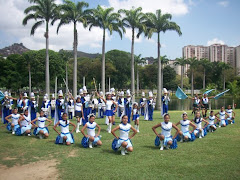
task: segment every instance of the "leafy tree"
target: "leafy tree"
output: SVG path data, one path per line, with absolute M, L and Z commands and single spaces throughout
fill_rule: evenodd
M 185 58 L 177 58 L 175 62 L 174 63 L 175 66 L 179 65 L 180 67 L 181 65 L 181 87 L 183 90 L 183 82 L 184 72 L 184 68 L 187 62 Z
M 190 67 L 191 81 L 191 96 L 193 96 L 194 92 L 194 71 L 198 65 L 198 61 L 196 57 L 191 58 L 187 59 L 187 63 Z

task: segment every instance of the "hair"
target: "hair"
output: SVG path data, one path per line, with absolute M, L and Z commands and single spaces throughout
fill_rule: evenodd
M 170 115 L 167 113 L 165 113 L 164 115 L 164 119 L 166 116 L 169 116 L 170 119 Z
M 200 111 L 195 112 L 198 113 L 200 113 L 200 117 L 198 118 L 195 116 L 194 118 L 194 122 L 197 123 L 197 119 L 202 119 L 201 118 L 201 114 Z
M 95 119 L 95 115 L 94 114 L 90 114 L 89 117 L 90 118 L 94 117 Z
M 213 113 L 215 111 L 211 110 L 210 113 Z
M 67 113 L 63 113 L 62 117 L 63 115 L 67 115 Z M 66 126 L 67 124 L 67 119 L 65 122 Z
M 185 111 L 182 115 L 182 119 L 185 114 L 187 117 L 187 113 Z
M 18 108 L 16 107 L 12 110 L 18 110 Z

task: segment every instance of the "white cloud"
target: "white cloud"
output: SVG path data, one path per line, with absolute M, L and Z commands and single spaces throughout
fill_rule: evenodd
M 35 21 L 29 21 L 25 28 L 22 24 L 22 21 L 25 16 L 23 12 L 30 4 L 25 0 L 12 0 L 4 1 L 0 0 L 0 16 L 5 18 L 0 18 L 0 31 L 4 32 L 7 36 L 13 37 L 30 49 L 36 49 L 36 50 L 40 49 L 45 48 L 45 37 L 44 39 L 45 26 L 43 25 L 39 27 L 36 31 L 34 36 L 30 36 L 31 28 Z M 57 22 L 53 26 L 49 26 L 50 31 L 49 33 L 50 43 L 49 47 L 54 50 L 65 49 L 73 49 L 73 24 L 62 26 L 58 35 L 56 34 Z M 98 28 L 92 28 L 91 32 L 87 29 L 83 29 L 82 25 L 78 25 L 77 29 L 78 31 L 78 44 L 79 50 L 83 46 L 94 48 L 101 49 L 102 39 L 102 30 Z M 109 35 L 107 32 L 106 37 L 106 41 L 111 40 Z M 55 1 L 59 4 L 62 0 Z
M 227 7 L 229 5 L 229 1 L 221 1 L 217 3 L 220 4 L 218 5 L 225 7 Z
M 170 13 L 174 15 L 184 15 L 188 13 L 189 11 L 189 5 L 192 5 L 192 1 L 188 1 L 190 2 L 188 4 L 183 1 L 185 0 L 108 0 L 109 2 L 109 6 L 114 7 L 115 10 L 122 9 L 130 9 L 133 7 L 138 8 L 136 7 L 141 7 L 143 8 L 143 12 L 154 12 L 158 9 L 161 9 L 163 13 Z
M 208 41 L 207 44 L 209 46 L 213 44 L 220 44 L 224 45 L 226 43 L 224 41 L 217 38 L 215 38 L 213 39 Z

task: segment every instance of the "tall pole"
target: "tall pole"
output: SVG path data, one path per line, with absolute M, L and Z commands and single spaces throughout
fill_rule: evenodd
M 83 76 L 83 86 L 85 86 L 85 76 Z
M 110 93 L 111 85 L 111 81 L 109 76 L 109 91 Z

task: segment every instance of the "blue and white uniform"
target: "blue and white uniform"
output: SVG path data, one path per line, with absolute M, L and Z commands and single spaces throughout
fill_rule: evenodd
M 139 112 L 137 108 L 135 109 L 133 109 L 133 120 L 132 118 L 133 121 L 138 120 L 139 120 Z
M 113 100 L 107 100 L 106 103 L 106 116 L 113 116 L 113 114 L 114 116 L 112 107 L 113 103 Z
M 191 139 L 191 134 L 189 133 L 189 129 L 190 121 L 188 120 L 181 120 L 180 122 L 181 126 L 181 130 L 183 134 L 183 136 L 188 136 L 189 139 Z
M 131 124 L 129 124 L 127 123 L 126 125 L 122 123 L 118 126 L 120 127 L 119 132 L 120 130 L 120 135 L 118 141 L 116 145 L 116 149 L 117 148 L 121 147 L 121 145 L 124 141 L 128 143 L 126 144 L 128 144 L 126 148 L 132 147 L 132 144 L 129 138 L 129 133 L 131 129 Z
M 209 107 L 209 99 L 206 97 L 205 99 L 203 96 L 202 100 L 203 108 L 208 109 Z
M 77 117 L 82 118 L 82 107 L 84 105 L 80 102 L 81 103 L 76 102 L 75 105 L 75 115 L 76 117 L 79 116 Z
M 200 99 L 196 97 L 194 97 L 193 107 L 199 107 L 200 101 Z
M 161 135 L 165 136 L 164 137 L 164 145 L 167 146 L 167 144 L 169 141 L 173 141 L 171 135 L 172 124 L 171 122 L 165 123 L 167 122 L 161 122 L 161 130 L 162 128 Z
M 11 123 L 14 124 L 14 128 L 11 130 L 15 131 L 16 131 L 16 130 L 19 126 L 18 121 L 20 117 L 20 114 L 13 114 L 11 115 L 12 121 Z
M 59 122 L 59 126 L 61 127 L 61 138 L 59 142 L 59 143 L 63 143 L 63 137 L 66 136 L 67 136 L 67 138 L 66 142 L 74 143 L 74 141 L 70 132 L 69 131 L 69 122 L 70 122 L 69 120 L 65 121 L 63 120 L 59 120 L 60 124 Z
M 7 122 L 5 119 L 7 116 L 11 114 L 11 109 L 10 111 L 11 105 L 10 99 L 6 98 L 4 98 L 1 103 L 2 105 L 2 121 L 5 125 Z
M 42 103 L 41 109 L 44 113 L 45 117 L 48 117 L 49 113 L 49 109 L 50 105 L 51 102 L 48 100 L 44 101 Z
M 211 126 L 214 127 L 216 129 L 215 121 L 216 117 L 214 114 L 213 116 L 209 116 L 209 120 L 208 123 L 209 121 L 208 128 L 208 130 Z
M 225 119 L 225 115 L 226 115 L 224 110 L 223 112 L 221 111 L 219 112 L 220 124 L 221 126 L 225 124 L 226 125 Z
M 95 137 L 96 136 L 95 131 L 97 123 L 95 122 L 91 123 L 89 122 L 85 123 L 87 124 L 87 134 L 92 137 L 94 137 L 94 138 L 93 144 L 97 144 L 97 142 L 101 139 L 99 137 Z
M 22 127 L 21 128 L 21 134 L 24 134 L 27 130 L 31 130 L 32 125 L 31 124 L 31 118 L 32 117 L 23 115 L 24 119 L 24 121 L 23 119 L 20 123 Z
M 194 122 L 197 128 L 194 130 L 194 134 L 198 134 L 200 131 L 201 130 L 202 130 L 202 120 L 203 122 L 202 118 L 196 118 L 195 117 Z M 202 136 L 204 136 L 204 132 L 202 131 Z
M 38 104 L 37 103 L 35 100 L 31 101 L 30 99 L 29 104 L 29 106 L 31 109 L 30 113 L 31 111 L 31 120 L 32 120 L 36 119 L 37 111 Z
M 132 108 L 132 99 L 133 98 L 129 97 L 124 99 L 125 109 L 125 115 L 129 116 L 128 117 L 128 123 L 130 123 L 130 120 Z
M 72 119 L 74 115 L 74 102 L 71 98 L 68 102 L 68 113 L 69 119 Z
M 162 100 L 163 106 L 162 110 L 163 110 L 162 114 L 168 113 L 168 104 L 170 101 L 170 100 L 169 96 L 164 95 L 166 96 L 162 96 Z
M 231 109 L 227 109 L 226 112 L 227 113 L 229 117 L 228 116 L 227 120 L 232 120 L 233 118 L 231 117 L 233 117 L 232 113 L 233 115 L 233 110 Z
M 17 99 L 17 104 L 18 112 L 21 113 L 23 112 L 23 104 L 24 106 L 23 101 L 22 99 Z
M 45 133 L 43 134 L 49 133 L 46 127 L 45 126 L 45 122 L 47 118 L 45 117 L 38 117 L 38 122 L 37 120 L 38 124 L 38 127 L 36 133 L 37 134 L 39 134 L 39 131 L 41 130 Z

